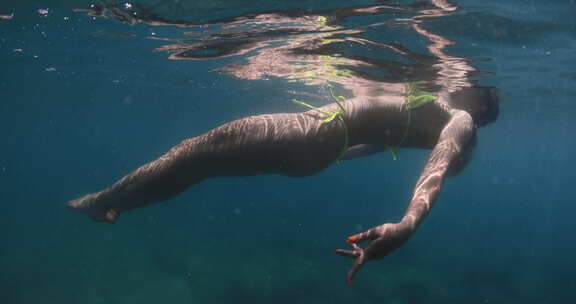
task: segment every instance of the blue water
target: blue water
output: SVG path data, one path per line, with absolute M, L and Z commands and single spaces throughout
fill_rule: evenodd
M 346 8 L 382 4 L 394 7 L 381 13 L 342 18 L 331 25 L 349 29 L 368 29 L 354 36 L 375 42 L 400 45 L 419 54 L 435 57 L 427 48 L 431 43 L 402 21 L 420 13 L 407 2 L 294 0 L 290 1 L 133 1 L 162 19 L 188 23 L 188 27 L 137 22 L 132 25 L 112 17 L 94 17 L 73 8 L 89 9 L 90 1 L 59 1 L 0 3 L 0 61 L 0 303 L 394 303 L 575 303 L 576 297 L 575 193 L 576 61 L 576 1 L 458 1 L 458 10 L 425 21 L 422 28 L 455 43 L 443 50 L 447 55 L 464 59 L 479 71 L 468 76 L 476 84 L 499 87 L 501 100 L 499 120 L 478 131 L 478 145 L 471 162 L 461 174 L 448 180 L 435 208 L 410 241 L 390 256 L 367 264 L 350 287 L 342 284 L 351 261 L 333 254 L 333 249 L 346 247 L 345 237 L 383 223 L 396 221 L 402 216 L 429 151 L 401 150 L 395 162 L 388 153 L 342 163 L 308 178 L 265 176 L 208 180 L 170 201 L 123 214 L 116 225 L 96 223 L 63 207 L 68 200 L 102 189 L 136 167 L 161 155 L 179 141 L 202 133 L 225 122 L 248 115 L 302 110 L 289 102 L 294 97 L 317 102 L 326 102 L 326 86 L 305 84 L 277 74 L 247 79 L 223 72 L 223 66 L 244 65 L 259 52 L 281 46 L 292 38 L 282 37 L 247 53 L 205 60 L 170 60 L 162 47 L 191 37 L 228 32 L 225 19 L 305 9 L 298 14 L 333 17 Z M 406 60 L 369 44 L 338 44 L 339 57 L 358 56 L 399 61 Z M 338 93 L 349 96 L 351 92 L 337 86 Z M 425 73 L 416 64 L 413 76 Z M 279 26 L 273 22 L 251 28 Z M 213 50 L 196 51 L 209 56 Z M 133 12 L 122 3 L 123 12 Z M 195 41 L 177 42 L 188 46 Z

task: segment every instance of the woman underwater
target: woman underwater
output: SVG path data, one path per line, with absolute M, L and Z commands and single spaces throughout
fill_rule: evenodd
M 366 261 L 380 259 L 401 246 L 410 238 L 433 206 L 447 176 L 461 170 L 474 146 L 477 128 L 495 120 L 498 116 L 499 104 L 496 89 L 467 84 L 458 86 L 450 85 L 461 80 L 438 77 L 433 82 L 441 89 L 433 90 L 427 81 L 413 81 L 405 83 L 375 81 L 369 86 L 358 86 L 360 79 L 339 82 L 342 86 L 354 92 L 354 97 L 346 100 L 333 96 L 333 103 L 316 109 L 303 102 L 297 102 L 312 109 L 306 112 L 269 114 L 246 117 L 222 125 L 204 134 L 184 140 L 159 158 L 140 167 L 104 190 L 83 196 L 68 203 L 69 208 L 86 213 L 95 221 L 114 223 L 121 213 L 153 203 L 168 200 L 190 187 L 208 178 L 227 176 L 246 176 L 260 174 L 280 174 L 296 177 L 308 176 L 318 172 L 340 159 L 349 159 L 398 148 L 416 148 L 433 150 L 416 184 L 409 205 L 401 220 L 395 223 L 386 223 L 349 237 L 350 250 L 338 249 L 337 254 L 355 259 L 346 279 L 349 284 Z M 450 57 L 442 52 L 445 40 L 426 31 L 415 21 L 413 29 L 433 42 L 428 48 L 435 56 L 435 69 L 451 69 L 456 64 L 467 66 L 460 58 Z M 250 65 L 258 67 L 258 59 L 267 56 L 264 51 L 249 59 L 251 64 L 244 69 L 237 65 L 227 71 L 237 76 L 253 77 Z M 386 46 L 407 58 L 416 60 L 422 57 L 395 46 Z M 274 57 L 278 62 L 278 72 L 287 70 L 279 65 L 283 63 L 281 47 L 275 49 Z M 308 49 L 305 61 L 315 56 L 326 57 L 322 52 Z M 225 53 L 216 42 L 208 40 L 203 44 Z M 231 53 L 243 53 L 241 44 L 227 51 Z M 246 41 L 245 34 L 242 39 L 247 49 L 254 45 L 254 41 Z M 391 63 L 379 63 L 388 70 L 395 70 Z M 437 8 L 436 15 L 445 13 L 447 8 Z M 310 39 L 299 39 L 295 43 L 310 43 Z M 367 93 L 362 87 L 376 88 Z M 368 242 L 364 249 L 357 244 L 363 242 Z M 322 73 L 315 64 L 317 76 Z M 323 31 L 320 39 L 327 40 Z M 347 41 L 361 41 L 358 37 Z M 296 55 L 290 51 L 291 61 Z M 190 48 L 201 48 L 196 43 Z M 430 16 L 435 15 L 433 11 L 427 11 Z M 230 37 L 224 44 L 230 45 Z M 323 46 L 329 43 L 318 43 Z

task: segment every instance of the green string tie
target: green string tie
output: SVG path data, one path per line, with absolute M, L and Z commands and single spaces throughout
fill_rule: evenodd
M 406 139 L 411 121 L 411 111 L 428 103 L 434 101 L 439 97 L 435 95 L 422 89 L 423 85 L 427 83 L 426 81 L 416 81 L 407 83 L 407 89 L 405 101 L 406 108 L 408 112 L 408 117 L 407 126 L 401 139 L 398 146 L 387 146 L 385 151 L 389 151 L 392 155 L 393 160 L 398 160 L 397 155 L 400 147 Z
M 330 88 L 330 93 L 332 98 L 336 103 L 339 107 L 341 109 L 337 111 L 326 111 L 302 101 L 294 99 L 292 99 L 292 102 L 299 105 L 310 109 L 318 112 L 327 116 L 327 117 L 322 120 L 322 124 L 329 123 L 336 119 L 341 122 L 344 127 L 345 138 L 344 145 L 339 155 L 336 160 L 336 162 L 339 166 L 340 160 L 345 153 L 348 147 L 349 139 L 349 133 L 347 125 L 343 116 L 347 113 L 341 103 L 345 100 L 343 96 L 335 96 Z

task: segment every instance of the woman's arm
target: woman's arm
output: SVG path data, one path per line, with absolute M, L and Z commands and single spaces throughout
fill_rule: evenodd
M 416 229 L 433 206 L 442 187 L 445 178 L 452 164 L 462 155 L 474 132 L 474 124 L 470 115 L 466 112 L 457 110 L 452 110 L 456 113 L 442 132 L 439 141 L 433 150 L 429 159 L 415 187 L 414 194 L 409 206 L 401 222 L 407 222 L 412 231 Z
M 355 261 L 347 276 L 347 283 L 351 283 L 353 277 L 366 261 L 384 257 L 405 243 L 423 220 L 434 204 L 449 170 L 451 165 L 462 155 L 475 130 L 474 123 L 471 116 L 466 112 L 454 109 L 450 113 L 452 117 L 443 130 L 415 187 L 414 194 L 406 212 L 401 221 L 397 223 L 386 223 L 359 234 L 349 237 L 348 242 L 353 246 L 352 250 L 337 249 L 336 254 L 355 258 Z M 369 241 L 368 245 L 364 248 L 359 247 L 356 243 Z

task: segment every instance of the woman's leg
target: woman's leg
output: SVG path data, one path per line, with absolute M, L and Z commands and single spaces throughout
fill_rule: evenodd
M 193 162 L 186 159 L 186 149 L 194 146 L 198 141 L 196 137 L 184 141 L 159 158 L 140 167 L 119 180 L 111 186 L 99 192 L 86 195 L 82 197 L 69 202 L 67 207 L 87 213 L 96 221 L 113 223 L 121 212 L 149 204 L 153 202 L 162 201 L 170 198 L 203 179 L 201 172 L 186 172 L 187 163 Z
M 330 140 L 330 130 L 340 133 L 334 126 L 320 127 L 317 118 L 299 114 L 276 114 L 249 117 L 228 123 L 197 137 L 185 140 L 157 159 L 137 169 L 102 191 L 84 196 L 68 203 L 69 207 L 86 213 L 97 221 L 113 223 L 121 212 L 169 199 L 206 178 L 221 176 L 242 176 L 269 173 L 282 173 L 288 175 L 309 175 L 322 169 L 334 160 L 342 146 L 341 135 L 335 135 L 340 140 Z M 318 132 L 321 129 L 329 132 Z M 334 142 L 330 148 L 329 142 Z

